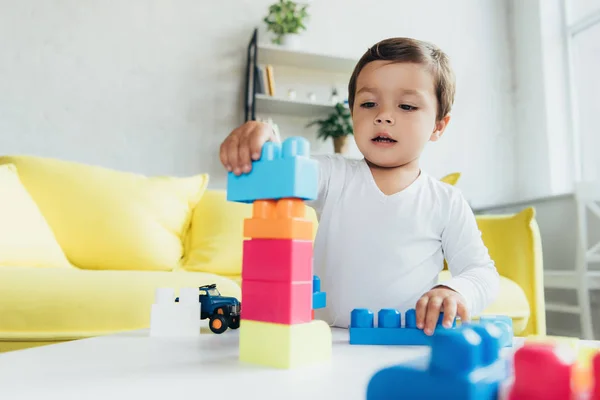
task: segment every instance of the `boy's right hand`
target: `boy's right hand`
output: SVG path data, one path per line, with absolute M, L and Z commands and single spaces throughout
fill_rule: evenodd
M 278 141 L 271 126 L 266 123 L 255 121 L 248 121 L 231 132 L 221 145 L 220 150 L 220 159 L 225 168 L 236 175 L 250 172 L 252 165 L 252 161 L 259 160 L 261 153 L 263 144 L 267 141 Z

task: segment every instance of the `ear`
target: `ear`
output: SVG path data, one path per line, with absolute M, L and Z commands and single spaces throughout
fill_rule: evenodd
M 430 137 L 430 141 L 436 141 L 440 139 L 444 132 L 451 118 L 449 114 L 444 117 L 438 121 L 436 121 L 435 128 Z

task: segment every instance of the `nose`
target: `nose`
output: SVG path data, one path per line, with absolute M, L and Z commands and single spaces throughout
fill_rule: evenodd
M 374 122 L 376 125 L 385 124 L 390 125 L 394 125 L 395 121 L 390 112 L 383 112 L 379 114 L 375 118 Z

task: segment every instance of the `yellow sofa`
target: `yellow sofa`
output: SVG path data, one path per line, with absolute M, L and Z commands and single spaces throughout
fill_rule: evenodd
M 240 298 L 240 287 L 234 280 L 214 272 L 208 267 L 198 270 L 188 263 L 204 254 L 193 246 L 206 246 L 205 251 L 210 253 L 212 245 L 196 235 L 197 230 L 201 235 L 208 215 L 201 201 L 206 191 L 208 176 L 204 174 L 184 178 L 164 177 L 146 177 L 73 162 L 30 156 L 0 157 L 0 317 L 0 352 L 135 329 L 148 327 L 151 307 L 156 287 L 194 287 L 215 282 L 222 294 Z
M 208 177 L 205 173 L 186 178 L 164 177 L 147 177 L 84 164 L 34 156 L 0 156 L 0 217 L 7 222 L 0 227 L 0 352 L 148 327 L 151 305 L 156 287 L 193 287 L 215 282 L 223 294 L 241 298 L 240 282 L 242 251 L 242 221 L 251 215 L 252 205 L 227 202 L 225 191 L 207 189 Z M 503 277 L 500 296 L 485 314 L 504 314 L 512 316 L 515 334 L 545 334 L 541 277 L 541 249 L 532 209 L 518 214 L 503 216 L 477 216 L 484 239 Z M 317 227 L 315 212 L 307 207 L 307 216 L 313 220 L 315 234 Z M 441 281 L 448 278 L 448 271 L 442 271 Z

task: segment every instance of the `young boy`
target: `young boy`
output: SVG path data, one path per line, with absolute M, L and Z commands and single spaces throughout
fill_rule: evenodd
M 499 276 L 483 242 L 473 214 L 459 190 L 430 176 L 419 167 L 419 158 L 427 142 L 439 140 L 448 125 L 455 92 L 454 75 L 446 55 L 432 44 L 408 38 L 390 38 L 375 44 L 360 59 L 349 82 L 349 105 L 352 115 L 355 141 L 364 159 L 350 160 L 338 155 L 314 156 L 321 166 L 318 198 L 308 204 L 316 210 L 319 226 L 314 245 L 314 268 L 328 294 L 328 305 L 324 318 L 333 326 L 348 327 L 352 308 L 369 308 L 375 312 L 382 308 L 396 308 L 403 313 L 411 307 L 417 310 L 417 326 L 430 336 L 434 331 L 440 312 L 445 312 L 444 326 L 449 326 L 457 315 L 463 322 L 482 312 L 495 298 L 499 289 Z M 252 160 L 258 159 L 264 142 L 276 139 L 270 125 L 251 120 L 236 129 L 221 143 L 220 158 L 227 170 L 238 174 L 250 172 Z M 445 260 L 453 278 L 439 285 L 437 278 Z

